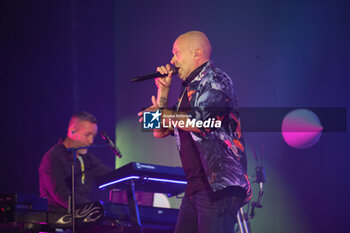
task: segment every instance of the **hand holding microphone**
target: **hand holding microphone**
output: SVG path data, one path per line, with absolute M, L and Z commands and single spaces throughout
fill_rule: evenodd
M 178 68 L 174 66 L 170 66 L 169 64 L 165 66 L 158 67 L 157 70 L 158 72 L 148 74 L 144 75 L 138 76 L 135 77 L 130 80 L 132 82 L 138 82 L 151 79 L 163 77 L 167 77 L 171 70 L 172 72 L 172 74 L 177 74 L 178 70 Z M 158 68 L 162 68 L 163 67 L 166 69 L 158 69 Z
M 169 88 L 171 83 L 172 78 L 172 74 L 173 76 L 174 72 L 177 73 L 177 69 L 174 67 L 172 67 L 168 64 L 164 66 L 157 67 L 157 71 L 163 76 L 163 75 L 167 75 L 161 78 L 156 78 L 155 82 L 157 87 L 160 88 Z M 176 70 L 172 69 L 175 68 Z
M 177 74 L 178 72 L 178 68 L 174 66 L 171 66 L 168 64 L 164 66 L 157 67 L 157 71 L 158 72 L 147 75 L 136 77 L 133 79 L 129 81 L 133 82 L 137 82 L 150 79 L 156 78 L 155 82 L 158 89 L 157 94 L 157 98 L 153 95 L 151 99 L 153 105 L 142 111 L 138 113 L 139 118 L 140 116 L 139 122 L 143 122 L 143 112 L 146 111 L 154 111 L 158 109 L 159 107 L 164 108 L 168 107 L 167 106 L 167 101 L 169 92 L 169 88 L 171 83 L 172 77 L 173 74 Z

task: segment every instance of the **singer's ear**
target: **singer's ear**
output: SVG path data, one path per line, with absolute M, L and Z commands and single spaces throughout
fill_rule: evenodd
M 201 49 L 196 49 L 195 52 L 195 59 L 197 60 L 201 58 L 202 57 L 202 53 L 203 53 Z

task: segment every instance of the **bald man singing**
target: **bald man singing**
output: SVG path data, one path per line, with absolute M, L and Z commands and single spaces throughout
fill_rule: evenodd
M 175 135 L 181 160 L 187 181 L 187 185 L 180 209 L 176 226 L 175 233 L 233 233 L 236 220 L 236 214 L 240 207 L 251 198 L 250 184 L 247 175 L 247 163 L 245 149 L 237 107 L 236 97 L 231 78 L 225 73 L 215 66 L 210 59 L 211 53 L 211 45 L 206 35 L 198 31 L 191 31 L 178 36 L 173 45 L 173 56 L 170 63 L 178 69 L 178 76 L 183 81 L 180 96 L 176 108 L 168 108 L 167 102 L 173 74 L 170 64 L 158 67 L 157 71 L 168 76 L 156 79 L 156 84 L 158 88 L 157 97 L 152 96 L 153 105 L 144 111 L 161 111 L 161 128 L 153 130 L 154 137 L 161 138 L 170 135 Z M 143 112 L 139 112 L 140 122 L 142 121 Z

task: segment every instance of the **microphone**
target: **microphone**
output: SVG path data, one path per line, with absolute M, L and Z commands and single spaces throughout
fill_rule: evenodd
M 122 157 L 121 153 L 120 152 L 116 146 L 111 139 L 110 139 L 105 131 L 101 131 L 100 135 L 103 140 L 109 145 L 112 150 L 114 154 L 120 158 Z
M 159 72 L 154 72 L 156 73 L 145 74 L 147 75 L 137 76 L 135 77 L 130 80 L 132 82 L 138 82 L 150 79 L 152 79 L 160 77 L 165 77 L 169 74 L 162 74 Z M 178 73 L 178 68 L 174 66 L 172 66 L 171 69 L 172 72 L 173 70 L 173 75 Z

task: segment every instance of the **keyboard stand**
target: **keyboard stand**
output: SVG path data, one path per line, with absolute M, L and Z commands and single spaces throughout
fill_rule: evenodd
M 142 228 L 140 220 L 140 214 L 139 216 L 138 206 L 135 194 L 135 187 L 134 180 L 130 180 L 129 182 L 129 186 L 128 184 L 126 190 L 128 201 L 128 206 L 130 215 L 130 219 L 133 227 L 134 227 L 140 230 L 140 233 L 142 233 Z

